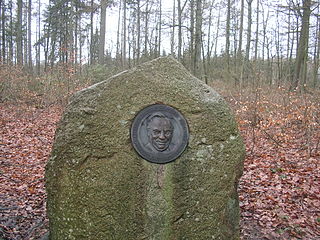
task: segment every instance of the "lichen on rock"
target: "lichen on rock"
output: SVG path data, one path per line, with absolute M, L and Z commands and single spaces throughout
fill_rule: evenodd
M 230 110 L 225 102 L 214 90 L 192 75 L 179 63 L 169 56 L 151 61 L 131 70 L 123 72 L 79 92 L 72 97 L 59 124 L 51 157 L 46 166 L 46 187 L 48 194 L 48 215 L 50 222 L 50 240 L 67 239 L 92 239 L 96 240 L 115 239 L 215 239 L 235 240 L 239 238 L 239 206 L 236 188 L 238 180 L 241 174 L 244 155 L 244 148 L 236 123 Z M 190 134 L 188 146 L 181 156 L 173 162 L 162 165 L 151 163 L 141 158 L 133 149 L 130 139 L 130 127 L 135 116 L 141 109 L 156 103 L 162 103 L 173 107 L 183 114 L 188 123 Z

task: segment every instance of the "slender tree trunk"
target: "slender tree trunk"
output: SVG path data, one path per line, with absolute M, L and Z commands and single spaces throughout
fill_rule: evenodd
M 253 0 L 247 0 L 248 6 L 248 21 L 247 36 L 246 53 L 246 61 L 248 61 L 250 56 L 251 39 L 251 35 L 252 19 L 252 4 Z
M 144 54 L 146 58 L 148 54 L 148 29 L 149 13 L 149 0 L 147 0 L 145 10 L 145 21 L 144 25 L 145 23 L 144 30 Z
M 181 0 L 177 0 L 178 2 L 178 60 L 181 60 L 182 56 L 182 12 L 183 10 L 181 4 Z
M 287 17 L 288 17 L 287 34 L 287 59 L 289 62 L 290 48 L 290 38 L 291 38 L 290 36 L 291 32 L 290 34 L 291 30 L 291 17 L 292 11 L 290 6 L 289 5 L 288 13 Z
M 266 47 L 267 35 L 267 30 L 269 18 L 269 12 L 268 10 L 267 15 L 265 18 L 264 12 L 263 10 L 263 34 L 262 49 L 262 59 L 265 60 L 265 51 Z
M 318 73 L 319 69 L 320 51 L 320 8 L 318 8 L 318 14 L 316 26 L 316 38 L 317 36 L 314 52 L 314 62 L 313 79 L 313 87 L 316 88 L 317 86 L 317 82 L 319 81 L 318 77 L 319 79 Z
M 134 41 L 131 41 L 130 36 L 130 24 L 131 23 L 127 24 L 127 40 L 128 46 L 127 44 L 128 54 L 126 54 L 125 65 L 129 68 L 131 68 L 131 57 L 132 47 L 130 43 Z
M 0 26 L 1 32 L 1 51 L 0 60 L 0 64 L 2 64 L 6 62 L 6 42 L 5 27 L 6 29 L 5 22 L 5 0 L 1 0 L 3 1 L 0 1 L 0 6 L 1 22 L 0 21 L 1 27 Z
M 81 20 L 81 15 L 79 11 L 79 3 L 77 0 L 75 3 L 75 13 L 74 11 L 75 16 L 75 20 L 74 35 L 74 61 L 73 61 L 76 66 L 78 63 L 78 49 L 79 35 L 81 36 L 81 32 L 80 34 L 78 33 L 82 31 L 81 30 L 81 27 L 79 23 Z M 75 71 L 77 68 L 78 67 L 75 67 Z
M 174 56 L 175 48 L 175 26 L 176 22 L 175 24 L 176 18 L 176 0 L 173 0 L 173 5 L 172 12 L 173 16 L 172 19 L 172 23 L 171 40 L 171 51 L 170 51 L 172 56 Z
M 202 35 L 202 0 L 197 0 L 196 3 L 196 15 L 195 32 L 194 59 L 194 72 L 195 76 L 200 77 L 201 77 L 201 49 L 202 43 L 201 45 Z
M 23 49 L 23 64 L 26 68 L 27 70 L 28 66 L 28 3 L 26 4 L 23 3 L 23 6 L 25 5 L 25 7 L 23 7 L 23 20 L 22 27 L 23 28 L 22 33 L 22 37 L 23 45 L 22 43 Z
M 217 51 L 218 41 L 220 29 L 220 10 L 222 9 L 219 9 L 218 14 L 217 26 L 216 27 L 215 41 L 214 48 L 215 46 L 214 51 L 214 56 L 216 59 L 217 55 Z
M 122 68 L 125 69 L 126 67 L 126 53 L 127 49 L 126 45 L 127 39 L 127 25 L 126 21 L 127 5 L 127 0 L 123 0 L 123 21 L 122 28 L 123 32 L 122 41 L 122 62 Z
M 32 66 L 33 68 L 32 59 L 32 45 L 31 32 L 32 14 L 32 0 L 29 0 L 28 3 L 28 64 L 29 70 L 32 74 Z
M 241 0 L 241 6 L 240 15 L 240 19 L 239 36 L 239 43 L 237 57 L 239 61 L 241 60 L 242 56 L 242 47 L 243 31 L 244 14 L 244 0 Z
M 23 58 L 22 33 L 22 4 L 23 4 L 22 0 L 18 0 L 17 3 L 17 15 L 16 32 L 16 44 L 17 48 L 16 51 L 17 61 L 18 65 L 22 65 L 23 63 Z
M 277 21 L 276 22 L 276 28 L 274 34 L 276 40 L 275 43 L 276 50 L 277 66 L 277 76 L 276 83 L 279 87 L 282 76 L 281 74 L 282 72 L 281 65 L 282 67 L 281 61 L 281 57 L 282 53 L 280 47 L 281 49 L 280 36 L 280 28 L 279 15 L 279 11 L 277 11 L 276 16 Z
M 100 26 L 100 34 L 99 47 L 99 51 L 98 60 L 99 64 L 104 64 L 105 47 L 105 43 L 106 25 L 106 14 L 107 0 L 101 0 L 101 9 Z
M 91 0 L 90 4 L 91 8 L 90 17 L 90 48 L 89 52 L 90 60 L 90 64 L 93 64 L 94 62 L 94 28 L 93 24 L 94 12 L 94 0 Z
M 256 23 L 255 41 L 255 51 L 254 58 L 256 62 L 258 55 L 258 50 L 259 34 L 259 19 L 260 11 L 259 13 L 260 0 L 257 0 L 257 8 Z
M 37 29 L 37 42 L 40 41 L 41 37 L 41 25 L 40 27 L 41 21 L 41 0 L 38 0 L 38 8 Z M 40 71 L 41 71 L 40 67 L 41 67 L 40 63 L 40 59 L 41 49 L 40 43 L 39 43 L 36 48 L 36 67 L 37 75 L 40 75 Z
M 157 50 L 158 54 L 156 55 L 160 56 L 161 54 L 161 43 L 162 37 L 161 39 L 162 27 L 162 0 L 159 0 L 159 6 L 160 4 L 159 9 L 160 7 L 159 14 L 159 20 L 158 35 L 158 48 Z
M 13 41 L 13 37 L 12 33 L 9 37 L 9 43 L 8 58 L 8 62 L 11 64 L 13 64 L 13 58 L 14 60 L 13 54 L 14 56 L 13 47 L 14 39 Z M 13 19 L 13 15 L 12 11 L 13 7 L 12 1 L 10 1 L 9 4 L 8 8 L 10 9 L 10 21 L 9 26 L 10 24 L 10 29 L 14 29 Z
M 209 73 L 210 64 L 211 56 L 211 45 L 212 47 L 211 38 L 211 32 L 212 18 L 213 2 L 212 2 L 210 6 L 209 13 L 209 19 L 207 35 L 207 42 L 206 59 L 205 75 L 205 79 L 206 83 L 208 83 Z
M 2 0 L 1 3 L 1 7 L 0 5 L 1 11 L 1 35 L 2 43 L 0 63 L 5 63 L 6 61 L 6 30 L 5 32 L 6 28 L 5 22 L 6 24 L 5 7 L 5 0 Z
M 118 15 L 117 34 L 116 51 L 116 57 L 117 61 L 121 62 L 120 61 L 120 45 L 121 47 L 120 39 L 121 23 L 121 12 L 122 6 L 122 2 L 121 0 L 119 4 Z M 138 1 L 139 3 L 139 0 Z
M 304 0 L 303 3 L 303 8 L 302 25 L 300 34 L 296 60 L 295 64 L 294 81 L 292 82 L 291 89 L 295 89 L 298 87 L 299 83 L 305 83 L 305 77 L 303 74 L 304 69 L 306 69 L 308 51 L 309 31 L 309 26 L 311 11 L 312 0 Z
M 141 9 L 140 0 L 137 0 L 137 5 L 138 3 L 137 8 L 137 51 L 136 49 L 137 53 L 137 64 L 141 63 L 140 62 L 141 50 L 141 45 L 140 47 L 141 41 Z
M 194 65 L 195 60 L 194 43 L 195 42 L 194 37 L 194 30 L 195 26 L 194 13 L 194 5 L 196 4 L 193 2 L 198 0 L 190 0 L 190 39 L 189 48 L 190 60 L 191 70 L 194 74 L 195 72 L 195 63 Z
M 226 48 L 225 52 L 226 56 L 227 67 L 228 73 L 230 70 L 230 25 L 231 7 L 231 0 L 227 0 L 227 11 L 226 28 L 226 42 L 225 44 Z

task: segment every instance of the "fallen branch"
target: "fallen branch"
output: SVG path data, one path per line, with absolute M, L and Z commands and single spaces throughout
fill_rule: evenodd
M 280 144 L 282 143 L 280 143 L 271 136 L 266 130 L 262 130 L 267 136 L 269 138 L 280 147 L 284 147 Z

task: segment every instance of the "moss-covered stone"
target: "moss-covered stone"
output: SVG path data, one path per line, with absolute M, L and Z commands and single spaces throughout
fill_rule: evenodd
M 223 239 L 228 240 L 239 239 L 238 223 L 239 219 L 239 207 L 236 189 L 237 181 L 241 174 L 244 155 L 244 147 L 234 119 L 224 100 L 212 89 L 188 73 L 188 71 L 172 57 L 155 59 L 132 70 L 126 71 L 81 91 L 73 96 L 59 125 L 51 157 L 46 167 L 46 186 L 48 194 L 48 214 L 50 222 L 50 240 L 71 239 L 80 240 L 133 239 Z M 139 157 L 132 147 L 130 139 L 130 128 L 135 115 L 146 106 L 156 103 L 162 103 L 172 106 L 180 111 L 188 122 L 190 133 L 189 145 L 183 154 L 175 161 L 164 165 L 152 164 Z

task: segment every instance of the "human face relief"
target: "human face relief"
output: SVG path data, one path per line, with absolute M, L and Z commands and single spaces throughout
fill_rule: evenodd
M 162 117 L 154 117 L 151 121 L 149 127 L 150 127 L 149 134 L 150 140 L 153 146 L 156 150 L 161 152 L 166 150 L 169 146 L 171 142 L 173 131 L 173 129 L 170 120 L 166 118 Z

